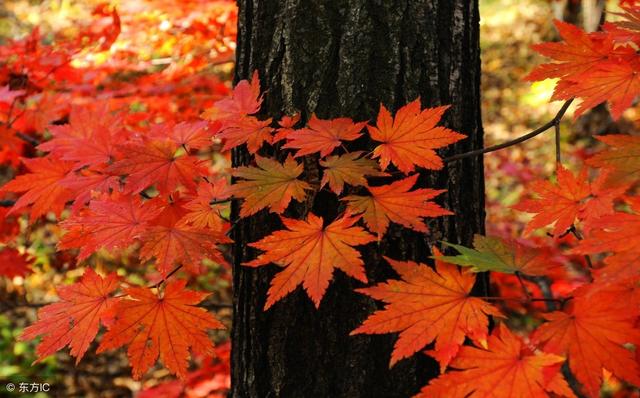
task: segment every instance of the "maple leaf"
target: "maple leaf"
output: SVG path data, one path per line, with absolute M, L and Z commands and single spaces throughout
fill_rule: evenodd
M 636 385 L 640 385 L 640 368 L 632 353 L 623 346 L 629 343 L 640 344 L 640 332 L 635 325 L 638 314 L 637 305 L 631 306 L 617 302 L 616 298 L 601 294 L 592 296 L 576 294 L 571 307 L 567 312 L 554 312 L 542 315 L 548 322 L 540 326 L 534 333 L 532 338 L 534 342 L 544 344 L 543 350 L 567 356 L 572 372 L 583 386 L 588 397 L 599 398 L 603 367 L 615 375 Z
M 197 193 L 194 198 L 184 205 L 187 212 L 180 222 L 188 224 L 198 228 L 209 228 L 214 230 L 218 230 L 222 229 L 223 221 L 221 217 L 219 205 L 210 204 L 215 201 L 225 200 L 229 198 L 229 187 L 225 178 L 219 178 L 213 182 L 213 184 L 207 182 L 198 184 Z
M 262 103 L 262 98 L 260 95 L 260 82 L 258 72 L 254 71 L 253 75 L 250 81 L 246 80 L 242 80 L 236 85 L 231 96 L 216 102 L 213 107 L 207 110 L 203 113 L 202 117 L 209 120 L 227 119 L 239 118 L 243 116 L 255 114 L 259 111 Z
M 174 199 L 172 203 L 166 204 L 160 215 L 151 222 L 152 226 L 146 229 L 141 235 L 142 246 L 140 252 L 140 258 L 144 260 L 155 258 L 158 271 L 164 276 L 171 271 L 176 263 L 180 263 L 190 272 L 194 274 L 200 274 L 205 270 L 201 264 L 203 259 L 208 258 L 220 264 L 227 264 L 216 245 L 231 243 L 224 230 L 214 230 L 194 227 L 181 222 L 187 212 L 182 202 Z
M 287 138 L 287 136 L 295 131 L 294 127 L 300 120 L 301 116 L 298 112 L 295 115 L 291 116 L 284 115 L 278 123 L 279 127 L 277 131 L 273 138 L 273 142 L 277 142 Z
M 288 141 L 282 148 L 289 148 L 298 149 L 294 157 L 298 157 L 319 152 L 321 157 L 327 156 L 337 147 L 342 145 L 342 141 L 352 141 L 362 136 L 361 131 L 367 123 L 365 122 L 354 123 L 352 119 L 348 118 L 339 118 L 328 120 L 319 119 L 313 114 L 307 124 L 307 127 L 300 129 L 291 131 L 286 137 Z
M 168 369 L 182 379 L 186 378 L 189 351 L 205 355 L 214 355 L 214 347 L 206 332 L 207 329 L 221 329 L 225 326 L 204 309 L 197 306 L 208 294 L 185 289 L 186 280 L 167 282 L 165 289 L 157 294 L 145 287 L 131 287 L 123 290 L 130 298 L 119 301 L 114 307 L 115 319 L 105 334 L 97 351 L 98 353 L 128 345 L 127 353 L 133 370 L 133 379 L 139 379 L 159 358 Z
M 90 202 L 90 200 L 100 193 L 121 192 L 121 186 L 119 177 L 111 174 L 105 171 L 106 166 L 95 166 L 90 169 L 86 168 L 72 173 L 67 174 L 64 178 L 59 181 L 60 186 L 64 187 L 73 191 L 75 198 L 72 209 L 75 212 Z
M 243 116 L 243 117 L 232 119 L 225 121 L 220 131 L 216 134 L 216 138 L 223 140 L 224 144 L 222 150 L 227 151 L 245 143 L 250 153 L 255 155 L 265 142 L 269 144 L 273 142 L 273 129 L 270 125 L 273 119 L 261 120 L 251 116 Z
M 52 157 L 44 158 L 22 159 L 23 163 L 31 173 L 20 175 L 0 188 L 0 192 L 10 192 L 23 193 L 10 210 L 9 215 L 22 208 L 32 205 L 30 216 L 31 224 L 39 217 L 50 211 L 59 215 L 65 206 L 66 202 L 74 198 L 73 192 L 58 183 L 73 169 L 73 163 Z
M 13 278 L 18 276 L 23 277 L 32 272 L 31 267 L 31 261 L 29 261 L 26 255 L 21 253 L 15 249 L 6 247 L 0 251 L 0 276 L 4 276 L 9 278 Z
M 419 175 L 414 175 L 387 185 L 376 187 L 368 187 L 372 196 L 360 196 L 354 195 L 348 196 L 343 199 L 348 202 L 348 210 L 355 214 L 362 213 L 365 222 L 369 230 L 375 233 L 380 237 L 384 235 L 391 221 L 420 232 L 427 232 L 428 228 L 420 218 L 427 217 L 434 217 L 454 214 L 429 200 L 446 191 L 444 190 L 420 189 L 409 191 L 415 184 Z
M 510 398 L 514 397 L 533 398 L 549 397 L 548 391 L 568 397 L 575 397 L 564 379 L 560 375 L 560 369 L 557 365 L 565 359 L 560 356 L 547 353 L 534 352 L 505 326 L 501 323 L 488 339 L 486 349 L 468 346 L 461 347 L 458 356 L 451 362 L 450 366 L 459 370 L 449 372 L 433 380 L 423 388 L 416 398 Z
M 317 308 L 332 278 L 333 270 L 337 268 L 359 281 L 367 282 L 364 265 L 359 252 L 351 246 L 368 244 L 376 239 L 360 227 L 352 226 L 360 219 L 347 214 L 326 226 L 323 225 L 323 219 L 310 213 L 306 221 L 280 217 L 287 230 L 278 230 L 259 241 L 248 245 L 265 252 L 252 261 L 242 265 L 255 267 L 273 263 L 286 268 L 280 272 L 272 280 L 264 310 L 269 308 L 276 302 L 294 290 L 301 283 Z
M 550 42 L 532 45 L 533 49 L 541 54 L 558 62 L 539 65 L 525 78 L 526 80 L 535 81 L 551 78 L 575 78 L 597 66 L 614 54 L 614 43 L 609 36 L 600 34 L 590 34 L 571 24 L 558 20 L 553 20 L 563 42 Z M 621 55 L 627 54 L 628 50 L 622 49 Z
M 0 224 L 0 243 L 4 243 L 9 241 L 13 239 L 20 231 L 20 226 L 18 222 L 18 217 L 14 216 L 8 214 L 11 209 L 4 207 L 0 207 L 0 217 L 3 221 Z
M 195 122 L 165 123 L 157 124 L 152 126 L 149 134 L 155 138 L 161 140 L 168 137 L 179 146 L 183 146 L 189 149 L 201 149 L 206 147 L 212 145 L 212 138 L 216 131 L 210 130 L 208 121 L 196 121 Z
M 379 159 L 382 170 L 386 170 L 390 162 L 395 164 L 400 171 L 407 173 L 413 171 L 416 166 L 437 170 L 443 167 L 442 159 L 433 150 L 457 142 L 466 136 L 443 127 L 435 127 L 448 107 L 427 108 L 421 111 L 420 98 L 404 106 L 398 110 L 394 118 L 392 118 L 390 112 L 381 104 L 376 126 L 367 126 L 372 139 L 383 143 L 374 148 L 373 157 Z
M 622 253 L 625 252 L 640 252 L 640 208 L 635 207 L 636 214 L 616 212 L 612 216 L 599 219 L 592 223 L 591 229 L 585 239 L 581 240 L 578 244 L 572 251 L 573 253 L 586 254 L 608 252 Z
M 634 181 L 638 179 L 638 174 L 640 171 L 640 137 L 625 135 L 611 135 L 597 136 L 596 139 L 610 146 L 610 148 L 595 155 L 586 161 L 591 167 L 602 168 L 609 167 L 614 170 L 608 176 L 612 184 L 618 184 L 628 181 Z
M 115 195 L 105 196 L 99 200 L 91 201 L 86 212 L 80 215 L 75 215 L 59 224 L 70 232 L 62 238 L 58 245 L 59 249 L 81 248 L 77 260 L 82 261 L 101 248 L 111 250 L 125 248 L 134 243 L 146 230 L 149 226 L 150 221 L 155 219 L 159 214 L 161 209 L 142 202 L 139 196 Z
M 627 190 L 627 186 L 619 186 L 609 190 L 603 186 L 607 175 L 603 172 L 594 183 L 590 184 L 587 177 L 587 169 L 583 168 L 580 174 L 576 177 L 569 171 L 559 164 L 557 168 L 557 184 L 544 180 L 536 181 L 530 184 L 528 188 L 540 198 L 523 200 L 512 208 L 517 210 L 537 214 L 528 223 L 524 233 L 529 234 L 536 229 L 555 223 L 552 233 L 556 236 L 560 235 L 572 226 L 576 219 L 585 220 L 590 222 L 604 215 L 613 213 L 613 201 Z
M 3 104 L 9 105 L 15 101 L 18 97 L 22 96 L 27 92 L 24 90 L 11 90 L 10 85 L 6 85 L 0 88 L 0 103 Z
M 113 307 L 120 299 L 110 296 L 119 286 L 118 276 L 113 272 L 105 277 L 100 276 L 88 267 L 79 282 L 66 286 L 58 287 L 57 292 L 62 301 L 42 307 L 38 312 L 38 321 L 24 329 L 19 339 L 23 341 L 31 340 L 39 336 L 44 336 L 36 349 L 39 361 L 68 345 L 72 356 L 76 357 L 76 364 L 81 360 L 99 330 L 100 323 L 106 325 L 111 321 Z
M 611 114 L 617 120 L 625 110 L 630 107 L 633 101 L 640 92 L 640 62 L 629 63 L 617 60 L 599 64 L 595 70 L 587 72 L 574 82 L 557 86 L 554 96 L 558 99 L 568 99 L 580 96 L 582 100 L 573 116 L 578 117 L 588 110 L 606 101 L 610 102 Z
M 303 173 L 303 165 L 298 163 L 289 155 L 283 165 L 272 159 L 255 156 L 255 160 L 258 167 L 247 166 L 235 168 L 230 172 L 233 176 L 245 179 L 245 181 L 238 181 L 230 187 L 229 194 L 244 199 L 240 212 L 240 217 L 248 217 L 267 207 L 274 213 L 280 214 L 287 208 L 292 198 L 301 201 L 306 197 L 305 191 L 313 188 L 307 183 L 296 178 Z
M 400 333 L 391 356 L 390 367 L 402 359 L 410 356 L 435 340 L 435 349 L 429 354 L 438 359 L 442 372 L 456 355 L 466 336 L 481 344 L 485 344 L 488 331 L 488 315 L 502 316 L 495 307 L 479 298 L 470 297 L 470 293 L 476 279 L 474 274 L 461 272 L 456 266 L 436 260 L 435 270 L 424 264 L 398 261 L 384 257 L 400 276 L 402 280 L 390 280 L 370 288 L 356 289 L 356 291 L 387 303 L 386 307 L 370 316 L 361 326 L 351 332 L 351 335 L 362 333 L 371 334 Z
M 18 117 L 13 125 L 18 130 L 24 132 L 30 131 L 40 133 L 44 132 L 52 122 L 60 119 L 66 112 L 68 108 L 68 102 L 60 95 L 45 91 L 43 94 L 36 97 L 37 101 L 23 111 L 25 112 Z
M 345 184 L 349 184 L 353 186 L 367 186 L 367 181 L 365 176 L 388 176 L 389 174 L 380 171 L 377 167 L 377 163 L 373 160 L 361 156 L 365 152 L 357 151 L 335 156 L 330 156 L 319 161 L 320 166 L 325 167 L 321 183 L 321 189 L 328 183 L 331 190 L 338 195 L 341 194 Z
M 107 169 L 108 172 L 127 175 L 126 185 L 130 193 L 138 193 L 154 184 L 161 193 L 168 193 L 174 191 L 178 186 L 182 185 L 188 188 L 195 188 L 194 177 L 206 174 L 205 170 L 200 166 L 200 162 L 197 158 L 187 155 L 177 155 L 178 147 L 176 143 L 170 140 L 144 140 L 139 143 L 120 144 L 119 148 L 123 154 L 123 158 L 116 162 Z
M 497 237 L 484 236 L 476 234 L 473 241 L 474 250 L 460 245 L 444 242 L 446 246 L 455 248 L 460 254 L 456 256 L 442 256 L 437 259 L 461 266 L 469 267 L 474 272 L 485 272 L 490 271 L 511 274 L 517 273 L 534 276 L 541 276 L 548 275 L 554 264 L 550 261 L 548 253 L 536 247 L 527 247 L 515 241 L 510 241 Z
M 38 149 L 48 152 L 61 159 L 76 162 L 75 168 L 107 163 L 115 159 L 117 152 L 116 145 L 124 139 L 125 135 L 122 122 L 123 118 L 121 114 L 114 114 L 110 112 L 108 104 L 104 102 L 94 106 L 72 106 L 69 118 L 69 124 L 49 126 L 49 130 L 54 137 L 50 140 L 39 145 Z

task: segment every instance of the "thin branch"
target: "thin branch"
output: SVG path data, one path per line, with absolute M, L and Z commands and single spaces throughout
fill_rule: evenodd
M 41 143 L 40 142 L 39 140 L 26 134 L 20 132 L 16 132 L 15 134 L 18 138 L 27 143 L 32 145 L 33 146 L 37 146 Z
M 230 199 L 211 200 L 209 203 L 209 205 L 214 205 L 221 204 L 229 202 L 233 200 L 233 198 L 228 198 Z
M 15 201 L 11 200 L 0 200 L 0 207 L 12 207 L 15 203 Z
M 160 281 L 155 284 L 147 287 L 150 289 L 157 288 L 161 285 L 165 283 L 166 281 L 167 280 L 182 268 L 183 266 L 184 265 L 180 264 L 169 273 Z
M 571 231 L 577 240 L 583 240 L 584 238 L 580 232 L 573 226 L 572 225 Z M 593 264 L 591 259 L 590 256 L 585 254 L 584 256 L 585 260 L 586 261 L 589 268 L 591 269 L 593 268 Z
M 516 271 L 515 274 L 518 280 L 522 290 L 527 298 L 527 299 L 531 299 L 532 297 L 523 280 L 520 272 Z
M 560 122 L 558 121 L 555 125 L 555 141 L 556 161 L 556 165 L 560 165 L 562 164 L 561 155 L 561 139 L 560 141 L 561 135 Z
M 573 98 L 565 102 L 554 118 L 542 126 L 535 130 L 518 138 L 499 144 L 488 147 L 467 152 L 451 156 L 443 159 L 444 162 L 447 163 L 492 152 L 522 143 L 544 132 L 557 125 L 562 119 L 567 110 L 573 101 Z
M 569 299 L 557 298 L 535 297 L 526 298 L 512 297 L 488 296 L 481 296 L 477 298 L 489 301 L 516 301 L 524 303 L 531 302 L 554 302 L 563 303 Z

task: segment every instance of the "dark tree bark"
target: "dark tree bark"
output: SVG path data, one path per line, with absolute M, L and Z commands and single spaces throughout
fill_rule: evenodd
M 483 146 L 480 109 L 479 17 L 477 0 L 424 0 L 402 1 L 360 0 L 240 0 L 236 80 L 249 78 L 258 69 L 265 94 L 263 116 L 276 118 L 299 110 L 306 121 L 313 111 L 321 118 L 350 117 L 357 121 L 374 120 L 381 102 L 393 110 L 420 96 L 424 106 L 452 104 L 443 121 L 446 126 L 467 134 L 468 138 L 440 154 L 445 155 L 479 148 Z M 232 334 L 232 397 L 409 397 L 438 373 L 437 364 L 425 355 L 417 354 L 389 369 L 388 364 L 396 335 L 348 336 L 379 304 L 352 290 L 364 285 L 337 271 L 317 311 L 301 287 L 264 313 L 263 308 L 269 284 L 278 267 L 245 268 L 240 263 L 253 259 L 257 253 L 246 245 L 281 227 L 277 217 L 263 212 L 237 223 L 234 229 L 234 314 Z M 474 233 L 484 231 L 484 188 L 482 158 L 469 158 L 449 165 L 441 172 L 422 173 L 419 185 L 449 190 L 442 198 L 442 204 L 456 213 L 456 217 L 445 217 L 430 222 L 430 234 L 417 234 L 393 224 L 382 243 L 369 245 L 362 251 L 371 283 L 396 276 L 381 256 L 428 262 L 429 247 L 440 239 L 469 244 Z M 305 203 L 292 206 L 287 215 L 303 218 L 310 210 L 330 221 L 344 209 L 333 195 L 321 191 Z M 305 180 L 318 183 L 321 174 L 315 157 L 305 157 Z M 252 159 L 241 149 L 233 152 L 233 166 L 248 164 Z M 374 144 L 360 139 L 353 148 L 372 149 Z M 238 217 L 238 203 L 233 203 L 232 218 Z M 281 150 L 272 154 L 282 159 Z

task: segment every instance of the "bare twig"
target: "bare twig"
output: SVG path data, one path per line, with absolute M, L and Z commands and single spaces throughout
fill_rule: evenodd
M 147 287 L 150 289 L 157 288 L 161 285 L 165 283 L 168 279 L 181 269 L 183 265 L 181 264 L 180 264 L 170 272 L 160 281 L 155 284 Z
M 535 130 L 518 138 L 499 144 L 488 147 L 467 152 L 451 156 L 443 159 L 444 162 L 447 163 L 467 158 L 481 155 L 487 153 L 496 151 L 522 143 L 542 133 L 559 124 L 573 100 L 571 99 L 565 102 L 554 118 L 542 126 Z

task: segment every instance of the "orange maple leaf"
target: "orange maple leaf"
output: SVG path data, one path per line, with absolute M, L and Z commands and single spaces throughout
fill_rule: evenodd
M 105 334 L 97 351 L 98 353 L 128 345 L 128 355 L 135 379 L 139 379 L 159 358 L 170 371 L 183 379 L 186 377 L 189 351 L 204 355 L 214 355 L 214 347 L 206 332 L 207 329 L 221 329 L 225 326 L 204 309 L 195 306 L 208 296 L 208 294 L 185 289 L 186 280 L 167 282 L 165 289 L 157 294 L 145 287 L 131 287 L 123 290 L 130 298 L 119 301 L 114 307 L 115 319 Z
M 534 50 L 547 57 L 551 58 L 557 62 L 538 65 L 525 79 L 531 81 L 537 81 L 552 78 L 574 78 L 592 69 L 601 62 L 606 60 L 614 54 L 614 43 L 609 36 L 601 34 L 590 34 L 571 24 L 558 20 L 553 20 L 563 42 L 550 42 L 532 45 Z M 620 55 L 629 54 L 627 50 L 623 49 Z
M 216 120 L 232 118 L 237 118 L 257 113 L 260 109 L 262 102 L 262 98 L 260 95 L 260 82 L 258 72 L 254 71 L 251 80 L 242 80 L 236 85 L 230 97 L 216 102 L 212 108 L 208 109 L 203 113 L 202 117 L 209 120 Z
M 348 118 L 338 118 L 327 120 L 319 119 L 313 114 L 307 124 L 307 127 L 296 130 L 291 130 L 286 137 L 288 141 L 282 148 L 291 148 L 298 149 L 294 157 L 298 157 L 318 152 L 322 158 L 329 155 L 334 149 L 342 144 L 342 141 L 352 141 L 362 136 L 361 131 L 367 123 L 365 122 L 354 123 L 352 119 Z
M 579 242 L 572 252 L 582 254 L 610 252 L 618 253 L 631 252 L 640 253 L 640 206 L 636 205 L 635 209 L 635 214 L 616 212 L 612 216 L 599 219 L 595 221 L 591 224 L 591 229 L 584 239 Z
M 583 386 L 588 396 L 595 398 L 599 397 L 603 378 L 602 373 L 604 367 L 615 375 L 636 385 L 640 385 L 640 368 L 632 352 L 623 346 L 630 343 L 640 345 L 640 333 L 635 324 L 638 314 L 637 303 L 630 305 L 606 294 L 574 294 L 570 308 L 565 312 L 556 311 L 542 316 L 549 321 L 542 325 L 535 331 L 532 338 L 535 342 L 544 344 L 543 350 L 567 356 L 572 372 Z
M 219 178 L 212 183 L 203 182 L 198 185 L 196 196 L 184 205 L 187 212 L 180 222 L 185 223 L 197 228 L 209 228 L 215 230 L 221 230 L 224 223 L 220 211 L 220 205 L 211 202 L 227 200 L 229 196 L 229 187 L 225 178 Z
M 205 271 L 201 263 L 203 259 L 207 258 L 219 264 L 227 263 L 216 245 L 231 243 L 224 230 L 214 230 L 207 228 L 199 228 L 186 224 L 182 221 L 186 213 L 182 200 L 173 199 L 174 201 L 166 204 L 162 212 L 141 235 L 142 246 L 140 252 L 141 259 L 148 260 L 155 257 L 157 270 L 164 276 L 178 263 L 182 265 L 190 272 L 194 274 L 200 274 Z
M 618 119 L 625 110 L 630 107 L 633 101 L 640 92 L 640 62 L 631 63 L 617 60 L 599 64 L 596 69 L 585 73 L 575 80 L 558 85 L 554 94 L 554 98 L 561 99 L 568 99 L 578 97 L 582 100 L 573 116 L 577 118 L 586 111 L 606 101 L 610 102 L 611 112 L 614 119 Z
M 248 217 L 267 207 L 273 212 L 279 214 L 286 210 L 292 198 L 301 201 L 306 197 L 305 191 L 313 188 L 307 183 L 296 178 L 303 173 L 303 165 L 298 163 L 289 155 L 283 165 L 273 159 L 256 156 L 255 160 L 258 167 L 247 166 L 235 168 L 231 172 L 232 176 L 243 178 L 245 181 L 238 181 L 230 187 L 228 192 L 235 197 L 244 199 L 240 213 L 240 217 Z
M 619 186 L 612 188 L 605 188 L 606 173 L 601 173 L 597 180 L 590 184 L 587 177 L 587 169 L 583 168 L 580 174 L 576 176 L 559 164 L 557 170 L 557 180 L 555 184 L 545 180 L 536 181 L 530 184 L 528 188 L 540 197 L 533 199 L 525 199 L 513 207 L 517 210 L 537 214 L 528 223 L 524 233 L 528 234 L 539 228 L 555 223 L 552 233 L 556 236 L 560 235 L 572 226 L 576 219 L 591 222 L 604 215 L 613 213 L 613 202 L 626 191 L 627 186 Z
M 324 227 L 322 218 L 309 213 L 307 221 L 280 217 L 287 230 L 274 231 L 276 232 L 249 246 L 265 251 L 254 260 L 243 265 L 255 267 L 273 263 L 285 267 L 283 271 L 279 272 L 272 281 L 265 306 L 265 310 L 295 289 L 301 283 L 317 308 L 332 278 L 333 270 L 337 268 L 354 278 L 363 282 L 367 281 L 363 262 L 359 252 L 351 246 L 368 244 L 376 239 L 360 227 L 352 226 L 360 218 L 345 215 Z
M 362 213 L 365 222 L 369 229 L 380 237 L 384 235 L 391 221 L 420 232 L 428 232 L 427 227 L 421 219 L 425 217 L 435 217 L 454 214 L 429 200 L 446 191 L 444 190 L 420 189 L 409 191 L 416 183 L 419 174 L 414 175 L 387 185 L 376 187 L 368 187 L 372 196 L 360 196 L 354 195 L 348 196 L 343 199 L 348 202 L 348 210 L 356 215 Z
M 427 108 L 421 111 L 420 98 L 404 106 L 398 110 L 394 118 L 392 118 L 390 112 L 381 104 L 376 126 L 367 126 L 372 139 L 382 143 L 374 149 L 373 157 L 379 159 L 382 170 L 386 170 L 390 162 L 395 164 L 400 171 L 407 173 L 413 171 L 416 166 L 437 170 L 443 167 L 442 159 L 438 156 L 434 150 L 456 142 L 467 137 L 463 135 L 443 127 L 435 127 L 448 107 Z
M 50 211 L 58 215 L 62 212 L 66 203 L 74 198 L 73 192 L 58 183 L 72 170 L 74 163 L 51 157 L 43 157 L 45 158 L 21 159 L 31 173 L 20 175 L 0 188 L 0 192 L 10 192 L 23 193 L 10 210 L 9 215 L 22 208 L 31 205 L 30 222 L 34 221 L 39 217 Z
M 207 121 L 197 121 L 193 122 L 181 122 L 176 124 L 172 123 L 161 123 L 152 126 L 148 135 L 160 140 L 168 137 L 172 140 L 179 146 L 183 146 L 189 149 L 201 149 L 212 145 L 212 140 L 213 136 L 217 131 L 213 123 L 211 127 Z
M 24 329 L 19 339 L 23 341 L 34 339 L 38 336 L 44 336 L 36 350 L 39 361 L 68 345 L 72 356 L 76 357 L 76 364 L 80 361 L 98 332 L 100 323 L 107 325 L 111 319 L 113 306 L 120 300 L 110 295 L 119 287 L 118 278 L 114 272 L 103 278 L 87 267 L 80 281 L 68 286 L 57 287 L 57 291 L 61 301 L 41 308 L 38 312 L 39 321 Z
M 377 162 L 362 156 L 363 151 L 356 151 L 340 155 L 330 156 L 319 161 L 320 165 L 325 168 L 321 182 L 321 187 L 323 187 L 328 183 L 331 190 L 338 195 L 341 194 L 345 184 L 349 184 L 353 186 L 367 186 L 367 181 L 365 176 L 388 176 L 389 174 L 380 171 L 377 166 Z
M 598 136 L 595 138 L 610 146 L 607 150 L 601 151 L 586 161 L 591 167 L 602 168 L 608 167 L 614 169 L 608 176 L 612 184 L 617 184 L 627 181 L 634 181 L 638 179 L 638 173 L 640 173 L 640 137 L 634 136 L 613 134 L 611 135 Z
M 242 116 L 242 117 L 226 120 L 223 123 L 221 130 L 216 134 L 216 138 L 223 140 L 224 144 L 222 150 L 227 151 L 243 144 L 247 144 L 248 151 L 253 154 L 257 153 L 265 142 L 269 144 L 273 142 L 273 133 L 274 129 L 270 126 L 272 119 L 260 120 L 252 116 Z
M 196 157 L 187 155 L 178 155 L 177 152 L 179 148 L 177 144 L 170 140 L 151 140 L 145 139 L 138 143 L 131 143 L 118 146 L 123 153 L 123 158 L 114 163 L 108 170 L 109 172 L 127 175 L 126 185 L 129 192 L 138 193 L 153 185 L 162 193 L 170 193 L 182 185 L 189 188 L 195 188 L 194 180 L 197 176 L 206 174 L 205 170 L 201 167 L 201 163 Z
M 515 397 L 530 398 L 540 398 L 549 397 L 549 392 L 568 397 L 575 397 L 565 380 L 561 376 L 559 364 L 564 358 L 554 354 L 535 352 L 501 323 L 488 339 L 486 349 L 467 346 L 461 347 L 458 355 L 449 365 L 459 371 L 451 371 L 431 381 L 416 397 L 421 398 L 511 398 Z
M 634 46 L 626 45 L 616 45 L 615 34 L 604 32 L 587 33 L 573 25 L 558 21 L 554 21 L 564 42 L 539 44 L 532 46 L 536 51 L 559 62 L 544 64 L 537 67 L 525 78 L 529 80 L 541 80 L 549 78 L 561 78 L 554 90 L 553 99 L 567 99 L 579 97 L 583 100 L 574 114 L 575 118 L 597 105 L 608 100 L 611 104 L 612 115 L 616 118 L 629 106 L 634 98 L 640 91 L 640 81 L 637 76 L 638 65 L 632 62 L 636 56 Z
M 300 121 L 301 117 L 301 113 L 296 113 L 295 115 L 291 116 L 286 115 L 282 117 L 280 121 L 278 121 L 279 128 L 278 128 L 276 133 L 273 138 L 273 142 L 277 142 L 284 139 L 295 130 L 294 126 Z
M 386 307 L 370 316 L 361 326 L 351 332 L 351 335 L 362 333 L 371 334 L 400 333 L 391 356 L 390 367 L 402 359 L 410 356 L 435 340 L 435 348 L 429 354 L 438 359 L 442 372 L 456 355 L 466 336 L 484 345 L 488 334 L 488 315 L 501 316 L 500 310 L 479 298 L 469 297 L 476 278 L 473 273 L 463 272 L 452 264 L 436 261 L 435 270 L 424 264 L 398 261 L 384 257 L 400 276 L 402 280 L 391 280 L 369 288 L 355 290 L 386 303 Z M 436 249 L 434 254 L 441 254 Z

